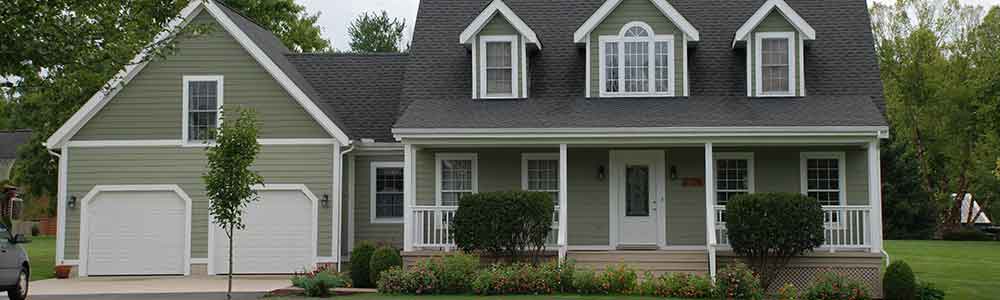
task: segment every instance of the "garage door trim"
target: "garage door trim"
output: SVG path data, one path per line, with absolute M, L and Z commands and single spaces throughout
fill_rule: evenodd
M 268 184 L 264 185 L 256 185 L 252 187 L 256 191 L 300 191 L 311 201 L 311 235 L 312 239 L 310 248 L 312 265 L 317 264 L 318 230 L 318 204 L 319 200 L 313 192 L 304 184 Z M 220 272 L 224 273 L 229 270 L 225 261 L 221 263 L 219 272 L 216 271 L 215 250 L 215 231 L 217 225 L 213 222 L 211 215 L 209 215 L 208 242 L 208 262 L 207 271 L 208 275 L 216 275 Z M 225 235 L 218 238 L 226 239 Z
M 81 201 L 80 208 L 79 266 L 79 277 L 87 277 L 87 270 L 89 246 L 89 238 L 88 209 L 89 205 L 97 196 L 103 192 L 173 192 L 185 202 L 185 219 L 184 260 L 185 262 L 183 267 L 185 276 L 190 275 L 191 251 L 191 215 L 192 199 L 177 185 L 97 185 L 87 193 Z

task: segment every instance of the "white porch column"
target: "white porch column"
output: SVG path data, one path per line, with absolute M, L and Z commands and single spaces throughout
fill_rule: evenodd
M 341 190 L 343 185 L 343 174 L 342 169 L 343 160 L 340 143 L 333 143 L 333 185 L 331 189 L 333 205 L 332 220 L 332 232 L 334 233 L 332 237 L 332 255 L 337 264 L 336 265 L 337 270 L 341 272 L 341 253 L 342 248 L 341 244 L 343 231 L 342 228 L 342 201 L 343 199 Z
M 404 239 L 403 241 L 404 251 L 413 251 L 414 249 L 413 207 L 416 203 L 415 198 L 415 184 L 416 154 L 417 148 L 410 144 L 404 144 L 404 229 Z
M 567 229 L 568 219 L 567 212 L 568 198 L 567 191 L 568 174 L 567 167 L 568 163 L 567 158 L 567 144 L 560 144 L 559 161 L 559 217 L 558 238 L 559 254 L 559 258 L 561 261 L 565 259 L 568 246 L 568 227 Z
M 706 245 L 709 257 L 709 266 L 711 277 L 714 280 L 716 276 L 716 259 L 715 246 L 717 242 L 715 234 L 715 213 L 714 209 L 715 201 L 715 183 L 713 145 L 710 141 L 704 145 L 705 153 L 704 152 L 705 169 L 705 213 Z
M 873 253 L 880 253 L 882 249 L 882 192 L 880 162 L 879 139 L 876 138 L 869 142 L 867 154 L 868 154 L 868 180 L 869 203 L 871 208 L 870 215 L 870 228 L 871 246 L 870 251 Z

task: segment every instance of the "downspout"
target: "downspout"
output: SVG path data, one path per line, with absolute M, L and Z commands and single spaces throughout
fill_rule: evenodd
M 338 195 L 334 196 L 341 201 L 336 202 L 338 216 L 335 217 L 338 222 L 336 226 L 338 230 L 337 238 L 341 240 L 337 242 L 338 248 L 334 250 L 335 256 L 337 263 L 337 270 L 339 273 L 342 269 L 342 251 L 343 245 L 341 244 L 343 240 L 342 234 L 343 234 L 342 226 L 343 222 L 342 218 L 343 214 L 342 207 L 343 209 L 343 193 L 342 191 L 344 183 L 343 178 L 343 156 L 355 150 L 355 145 L 353 141 L 349 141 L 348 148 L 340 151 L 337 158 L 337 165 L 341 167 L 337 169 L 338 173 L 333 176 L 340 176 L 339 186 L 337 190 Z M 348 166 L 353 168 L 355 166 Z

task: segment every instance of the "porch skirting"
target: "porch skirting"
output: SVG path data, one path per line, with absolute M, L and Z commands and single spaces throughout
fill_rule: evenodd
M 794 284 L 801 292 L 809 288 L 820 275 L 828 272 L 838 274 L 860 282 L 868 287 L 875 298 L 882 298 L 881 269 L 883 265 L 881 253 L 871 253 L 866 251 L 836 252 L 832 253 L 819 251 L 802 256 L 793 258 L 787 267 L 780 272 L 771 287 L 770 292 L 775 292 L 787 283 Z M 720 251 L 717 253 L 720 268 L 741 259 L 734 253 L 730 251 Z

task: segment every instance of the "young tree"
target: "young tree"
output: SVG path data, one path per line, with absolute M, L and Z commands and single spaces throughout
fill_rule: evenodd
M 353 22 L 349 25 L 348 30 L 351 40 L 350 45 L 353 52 L 366 53 L 391 52 L 402 52 L 402 42 L 403 32 L 405 28 L 405 20 L 389 17 L 386 11 L 382 10 L 380 14 L 366 12 L 355 18 Z
M 257 192 L 253 189 L 254 185 L 262 184 L 263 178 L 251 168 L 261 148 L 257 140 L 258 130 L 256 115 L 253 110 L 237 110 L 233 111 L 239 118 L 222 122 L 215 138 L 215 145 L 207 148 L 208 166 L 208 171 L 203 177 L 206 187 L 206 195 L 210 199 L 209 212 L 214 223 L 225 231 L 229 243 L 228 256 L 228 280 L 227 299 L 231 299 L 233 263 L 233 237 L 235 232 L 246 227 L 242 219 L 245 208 L 248 204 L 259 199 Z

